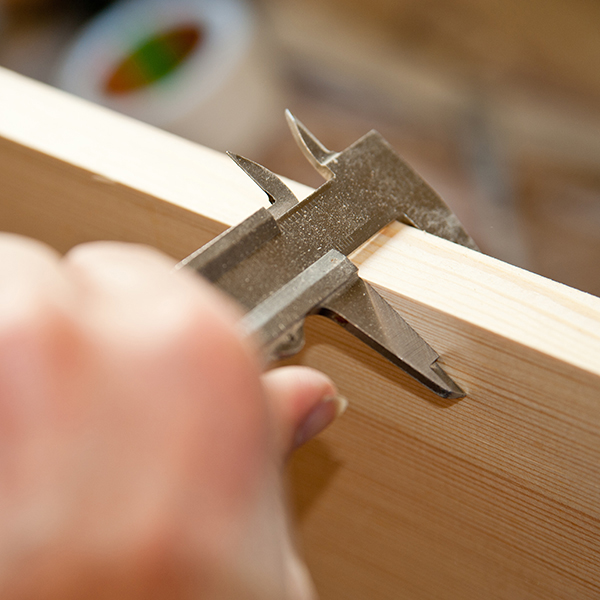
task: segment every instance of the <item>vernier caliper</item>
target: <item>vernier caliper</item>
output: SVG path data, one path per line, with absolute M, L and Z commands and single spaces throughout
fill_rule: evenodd
M 460 398 L 465 394 L 437 363 L 438 355 L 379 294 L 373 287 L 358 276 L 358 269 L 346 256 L 395 219 L 471 248 L 477 248 L 456 217 L 433 190 L 401 159 L 379 133 L 372 131 L 341 152 L 332 152 L 326 148 L 288 111 L 287 118 L 294 136 L 305 156 L 328 181 L 300 202 L 285 183 L 268 169 L 241 156 L 230 154 L 233 159 L 268 195 L 271 206 L 259 210 L 237 226 L 232 227 L 182 261 L 180 265 L 192 268 L 237 300 L 245 311 L 243 328 L 261 340 L 270 358 L 279 359 L 295 354 L 303 345 L 303 325 L 306 316 L 318 314 L 332 319 L 441 397 Z

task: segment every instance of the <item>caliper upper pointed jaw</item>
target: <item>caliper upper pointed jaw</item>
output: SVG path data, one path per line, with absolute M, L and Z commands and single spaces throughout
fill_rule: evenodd
M 286 110 L 286 118 L 293 136 L 297 144 L 311 165 L 327 180 L 335 177 L 335 173 L 333 164 L 339 153 L 328 149 L 309 131 L 307 127 L 288 110 Z
M 265 167 L 256 162 L 239 155 L 227 151 L 228 156 L 267 194 L 269 201 L 272 205 L 269 211 L 276 220 L 299 202 L 295 195 L 280 177 Z
M 368 152 L 374 146 L 364 143 L 373 139 L 394 152 L 392 148 L 376 130 L 372 130 L 353 143 L 347 148 L 341 151 L 334 151 L 330 150 L 298 119 L 288 110 L 286 110 L 286 118 L 294 139 L 302 152 L 312 166 L 327 180 L 335 177 L 342 172 L 344 163 L 355 166 L 367 157 Z

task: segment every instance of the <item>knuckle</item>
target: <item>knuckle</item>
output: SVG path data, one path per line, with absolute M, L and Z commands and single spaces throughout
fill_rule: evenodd
M 24 394 L 35 389 L 41 393 L 52 388 L 52 382 L 64 375 L 66 370 L 74 368 L 81 344 L 80 330 L 75 320 L 63 310 L 51 301 L 39 295 L 33 295 L 22 302 L 7 315 L 5 310 L 0 321 L 0 369 L 2 386 L 13 390 L 13 395 Z

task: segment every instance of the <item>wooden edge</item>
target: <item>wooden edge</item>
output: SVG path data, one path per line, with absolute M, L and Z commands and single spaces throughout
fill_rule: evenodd
M 197 214 L 212 223 L 208 236 L 241 220 L 266 203 L 265 195 L 224 155 L 0 68 L 0 137 L 32 151 L 45 160 L 52 160 L 75 169 L 117 196 L 125 189 L 160 201 L 168 212 L 186 211 L 189 220 Z M 589 371 L 600 374 L 600 299 L 405 226 L 394 224 L 354 254 L 353 260 L 360 266 L 362 276 L 385 290 L 424 304 Z M 311 191 L 305 185 L 289 182 L 299 197 L 304 197 Z M 78 219 L 79 241 L 86 240 L 84 220 Z M 52 231 L 45 236 L 38 231 L 38 237 L 52 239 Z M 198 246 L 206 240 L 204 235 L 198 235 Z M 70 213 L 61 215 L 64 227 Z M 192 251 L 188 243 L 184 251 Z

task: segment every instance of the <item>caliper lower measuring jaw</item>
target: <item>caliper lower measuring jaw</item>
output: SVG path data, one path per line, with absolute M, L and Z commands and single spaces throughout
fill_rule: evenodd
M 346 256 L 395 219 L 473 249 L 477 248 L 456 217 L 439 197 L 397 154 L 378 132 L 371 131 L 341 153 L 328 150 L 287 110 L 286 115 L 293 134 L 305 157 L 328 181 L 300 202 L 283 181 L 263 166 L 237 155 L 229 155 L 267 194 L 271 204 L 270 208 L 262 208 L 238 225 L 232 227 L 182 261 L 178 266 L 191 267 L 234 298 L 246 310 L 242 325 L 248 333 L 259 338 L 271 359 L 280 359 L 295 354 L 304 346 L 303 326 L 306 316 L 318 314 L 332 319 L 438 395 L 445 398 L 459 398 L 466 395 L 437 363 L 438 355 L 373 287 L 358 276 L 358 269 Z

